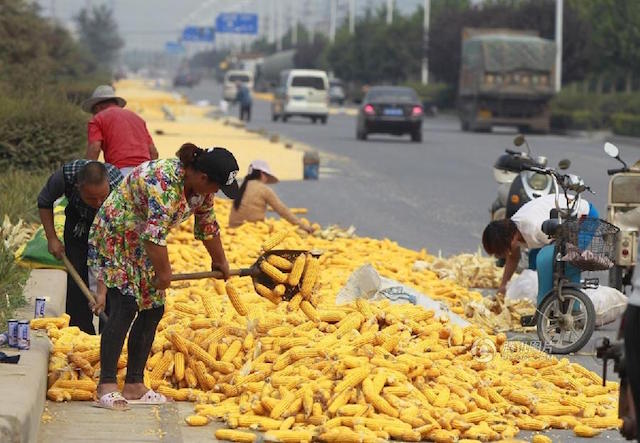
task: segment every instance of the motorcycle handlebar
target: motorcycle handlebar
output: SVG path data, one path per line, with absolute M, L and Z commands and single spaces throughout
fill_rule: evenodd
M 616 169 L 608 169 L 607 171 L 608 175 L 613 175 L 619 173 L 628 171 L 627 170 L 627 168 L 618 168 Z
M 522 153 L 520 152 L 509 149 L 505 149 L 505 151 L 507 154 L 514 155 L 519 155 Z

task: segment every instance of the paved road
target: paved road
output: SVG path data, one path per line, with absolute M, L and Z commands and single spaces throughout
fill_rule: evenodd
M 412 143 L 408 137 L 373 136 L 367 141 L 355 140 L 355 117 L 344 115 L 332 115 L 327 125 L 313 124 L 307 119 L 293 119 L 286 123 L 270 121 L 269 102 L 255 101 L 250 127 L 263 129 L 312 146 L 333 157 L 324 160 L 321 170 L 330 170 L 319 182 L 281 183 L 277 189 L 286 202 L 293 206 L 307 206 L 310 211 L 310 217 L 322 223 L 355 224 L 360 235 L 391 238 L 408 247 L 416 249 L 426 247 L 430 252 L 449 254 L 476 250 L 480 243 L 482 231 L 488 220 L 488 208 L 497 193 L 492 176 L 492 164 L 505 148 L 511 147 L 515 129 L 501 128 L 489 134 L 473 134 L 460 132 L 457 118 L 448 115 L 424 120 L 424 143 Z M 582 175 L 598 194 L 587 197 L 603 212 L 606 206 L 607 183 L 606 168 L 616 166 L 602 151 L 602 139 L 548 135 L 527 137 L 535 154 L 548 156 L 551 165 L 565 157 L 572 160 L 571 170 Z M 186 92 L 191 98 L 218 101 L 220 88 L 215 83 L 206 82 Z

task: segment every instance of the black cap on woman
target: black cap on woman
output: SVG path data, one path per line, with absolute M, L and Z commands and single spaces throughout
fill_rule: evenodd
M 201 181 L 205 179 L 201 186 L 196 185 L 196 192 L 204 194 L 217 191 L 206 186 L 206 181 L 214 183 L 225 195 L 231 199 L 235 199 L 238 195 L 239 187 L 236 179 L 239 169 L 236 159 L 231 152 L 224 148 L 218 147 L 207 149 L 202 149 L 191 143 L 184 143 L 177 153 L 181 162 L 186 169 L 199 173 Z

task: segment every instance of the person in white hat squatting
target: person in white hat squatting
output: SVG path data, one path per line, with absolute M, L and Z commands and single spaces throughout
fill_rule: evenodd
M 240 188 L 238 195 L 235 199 L 230 213 L 229 222 L 229 227 L 237 227 L 246 222 L 251 222 L 264 221 L 266 213 L 268 205 L 283 218 L 292 224 L 296 225 L 310 233 L 313 232 L 313 228 L 295 216 L 283 202 L 278 197 L 274 191 L 267 185 L 277 183 L 278 179 L 273 175 L 267 162 L 262 160 L 254 160 L 249 166 L 247 175 L 244 179 Z
M 108 85 L 101 85 L 96 88 L 91 97 L 83 102 L 82 108 L 85 112 L 92 113 L 93 117 L 88 124 L 88 146 L 85 158 L 92 160 L 98 160 L 101 150 L 104 154 L 104 161 L 118 167 L 125 177 L 134 167 L 150 160 L 158 158 L 158 152 L 148 131 L 144 120 L 133 112 L 124 108 L 126 102 L 123 98 L 116 95 L 114 88 Z

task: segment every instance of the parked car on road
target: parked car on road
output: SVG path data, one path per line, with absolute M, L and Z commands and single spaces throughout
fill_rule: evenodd
M 254 82 L 253 74 L 249 71 L 243 70 L 230 70 L 225 73 L 223 84 L 223 98 L 228 101 L 234 101 L 237 93 L 237 83 L 239 82 L 244 84 L 248 87 L 250 91 L 253 90 Z
M 398 135 L 410 134 L 413 142 L 422 142 L 422 125 L 424 113 L 423 107 L 415 91 L 410 87 L 376 86 L 368 89 L 358 113 L 356 135 L 358 140 L 366 140 L 369 134 L 380 133 Z
M 310 118 L 314 124 L 319 119 L 324 125 L 327 121 L 329 110 L 329 97 L 328 93 L 329 81 L 326 72 L 319 70 L 310 70 L 295 69 L 281 72 L 280 86 L 276 90 L 271 108 L 272 120 L 276 121 L 281 118 L 284 123 L 291 117 L 298 116 Z
M 342 106 L 346 100 L 346 96 L 345 87 L 342 81 L 334 78 L 329 81 L 329 93 L 330 103 L 335 104 Z

